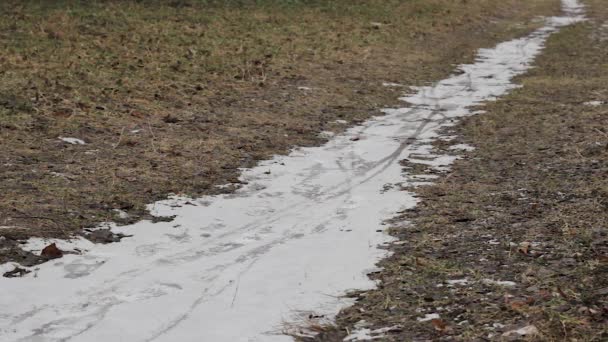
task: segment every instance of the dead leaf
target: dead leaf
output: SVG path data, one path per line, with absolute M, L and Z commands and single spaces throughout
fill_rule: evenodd
M 138 118 L 143 118 L 147 117 L 147 115 L 141 112 L 137 111 L 133 111 L 129 114 L 132 116 Z
M 421 266 L 423 267 L 429 265 L 429 261 L 425 259 L 420 257 L 416 257 L 415 260 L 416 266 Z
M 529 325 L 524 327 L 506 332 L 501 335 L 504 337 L 509 337 L 528 336 L 534 336 L 539 334 L 539 332 L 537 328 L 533 325 Z
M 436 330 L 442 332 L 444 332 L 448 330 L 448 325 L 443 320 L 439 319 L 432 319 L 431 322 L 435 329 Z
M 518 311 L 525 307 L 527 307 L 527 303 L 522 301 L 512 301 L 508 303 L 510 304 L 509 305 L 512 310 Z
M 518 251 L 519 252 L 525 255 L 529 255 L 531 244 L 530 242 L 523 242 L 519 244 Z
M 52 243 L 44 248 L 41 252 L 41 256 L 48 259 L 54 259 L 59 258 L 63 256 L 63 251 L 62 251 L 57 247 L 55 243 Z

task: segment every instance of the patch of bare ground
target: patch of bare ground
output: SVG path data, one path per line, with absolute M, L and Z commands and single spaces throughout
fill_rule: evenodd
M 341 312 L 335 327 L 329 327 L 314 340 L 321 341 L 339 341 L 357 329 L 393 328 L 373 336 L 386 341 L 454 340 L 461 341 L 510 340 L 553 341 L 606 341 L 608 337 L 608 122 L 608 42 L 594 34 L 608 17 L 603 1 L 588 1 L 592 21 L 567 28 L 550 38 L 546 50 L 536 63 L 536 67 L 518 81 L 524 86 L 502 100 L 484 106 L 485 114 L 467 118 L 448 133 L 460 136 L 454 142 L 437 144 L 437 149 L 447 153 L 446 144 L 465 143 L 476 147 L 433 185 L 417 189 L 421 202 L 416 208 L 395 219 L 395 226 L 390 232 L 400 240 L 390 248 L 395 254 L 379 264 L 384 270 L 372 276 L 379 281 L 379 289 L 358 294 L 356 305 Z
M 557 13 L 559 1 L 476 0 L 468 1 L 435 0 L 309 1 L 99 1 L 1 1 L 0 10 L 0 230 L 5 246 L 32 236 L 67 238 L 108 219 L 127 224 L 147 217 L 145 205 L 173 193 L 197 196 L 231 190 L 216 185 L 238 182 L 239 169 L 276 154 L 287 153 L 292 147 L 322 144 L 321 131 L 338 131 L 378 113 L 378 109 L 392 105 L 404 87 L 382 87 L 383 82 L 398 82 L 410 86 L 446 77 L 455 64 L 472 60 L 476 49 L 525 33 L 539 24 L 536 15 Z M 0 262 L 24 260 L 9 247 L 0 251 Z

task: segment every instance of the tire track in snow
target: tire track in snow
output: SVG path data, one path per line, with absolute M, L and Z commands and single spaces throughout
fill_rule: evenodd
M 113 227 L 115 231 L 135 235 L 118 244 L 93 246 L 83 241 L 76 242 L 89 251 L 82 255 L 70 255 L 40 266 L 39 270 L 21 279 L 0 279 L 0 341 L 92 341 L 103 340 L 148 341 L 275 341 L 290 340 L 285 336 L 268 333 L 293 317 L 293 308 L 332 315 L 349 302 L 336 297 L 351 288 L 368 288 L 374 285 L 364 274 L 385 254 L 375 246 L 390 240 L 380 230 L 382 221 L 400 210 L 415 205 L 415 199 L 391 185 L 412 182 L 401 170 L 398 160 L 417 155 L 429 155 L 431 140 L 438 138 L 437 130 L 450 124 L 453 119 L 471 114 L 467 108 L 495 98 L 515 87 L 509 80 L 526 71 L 548 36 L 560 27 L 582 19 L 581 9 L 575 0 L 562 0 L 567 16 L 549 19 L 546 26 L 527 37 L 500 44 L 495 49 L 482 49 L 476 63 L 459 67 L 461 73 L 431 86 L 418 88 L 417 94 L 403 98 L 411 107 L 387 110 L 385 116 L 373 119 L 336 137 L 322 147 L 298 149 L 286 157 L 278 157 L 244 173 L 242 178 L 250 183 L 233 195 L 163 201 L 155 204 L 153 209 L 159 215 L 178 215 L 172 223 L 141 222 L 128 227 Z M 437 158 L 432 165 L 449 163 L 450 159 Z M 195 206 L 183 205 L 186 201 L 201 203 Z

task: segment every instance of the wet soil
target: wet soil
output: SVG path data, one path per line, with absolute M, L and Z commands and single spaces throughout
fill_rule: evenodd
M 109 219 L 124 225 L 150 217 L 144 206 L 173 193 L 195 196 L 231 191 L 234 187 L 220 188 L 216 186 L 228 183 L 239 185 L 239 168 L 255 165 L 257 161 L 299 146 L 322 144 L 321 131 L 339 131 L 379 113 L 379 109 L 391 105 L 404 90 L 403 86 L 384 87 L 383 82 L 399 82 L 409 86 L 439 79 L 451 72 L 453 64 L 470 61 L 478 48 L 523 34 L 540 24 L 534 17 L 558 12 L 559 2 L 554 0 L 529 2 L 486 0 L 459 2 L 436 0 L 423 2 L 401 1 L 337 2 L 334 9 L 313 6 L 295 9 L 261 6 L 195 11 L 187 0 L 184 6 L 142 5 L 136 2 L 109 2 L 99 9 L 95 4 L 60 2 L 44 9 L 34 2 L 4 2 L 0 7 L 2 12 L 0 42 L 6 53 L 0 56 L 0 189 L 0 234 L 4 239 L 0 260 L 23 262 L 24 255 L 15 248 L 21 240 L 34 236 L 66 238 L 80 233 L 102 242 L 118 241 L 118 236 L 93 236 L 85 230 Z M 209 51 L 197 47 L 210 45 L 215 48 Z
M 600 1 L 587 1 L 592 20 L 565 29 L 550 38 L 546 50 L 536 63 L 536 67 L 517 81 L 524 86 L 505 98 L 483 107 L 484 114 L 467 118 L 445 133 L 458 136 L 453 141 L 436 143 L 437 152 L 450 153 L 449 145 L 464 143 L 474 146 L 476 150 L 468 152 L 432 185 L 415 189 L 421 201 L 417 207 L 394 219 L 390 233 L 399 240 L 389 247 L 394 254 L 379 264 L 384 270 L 370 275 L 380 283 L 377 290 L 353 294 L 358 303 L 340 314 L 335 327 L 317 327 L 322 332 L 314 341 L 341 341 L 356 330 L 369 329 L 371 336 L 383 341 L 424 341 L 429 340 L 484 341 L 488 340 L 589 341 L 604 341 L 608 339 L 608 103 L 608 70 L 606 62 L 608 42 L 600 33 L 608 20 L 608 13 Z

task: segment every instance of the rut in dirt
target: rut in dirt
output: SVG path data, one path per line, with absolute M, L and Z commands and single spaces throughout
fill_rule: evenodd
M 413 177 L 403 173 L 399 160 L 407 159 L 445 170 L 455 157 L 431 155 L 431 143 L 440 137 L 439 130 L 453 124 L 455 119 L 472 114 L 468 107 L 491 100 L 515 87 L 509 80 L 526 71 L 548 36 L 560 27 L 582 19 L 581 8 L 575 0 L 563 0 L 567 16 L 547 19 L 547 25 L 527 37 L 500 44 L 494 48 L 481 50 L 476 63 L 459 67 L 458 74 L 432 86 L 418 88 L 416 94 L 403 98 L 411 107 L 386 110 L 386 116 L 375 118 L 332 139 L 322 147 L 297 149 L 286 157 L 277 157 L 243 173 L 242 180 L 248 184 L 233 194 L 192 199 L 176 198 L 151 205 L 154 215 L 176 216 L 172 222 L 153 223 L 145 221 L 129 226 L 111 228 L 114 232 L 134 235 L 117 244 L 93 245 L 85 240 L 57 241 L 61 249 L 85 251 L 80 254 L 70 254 L 42 265 L 22 278 L 0 279 L 0 341 L 282 341 L 291 339 L 282 334 L 288 325 L 311 313 L 331 317 L 351 302 L 340 297 L 349 289 L 367 289 L 375 285 L 365 276 L 386 253 L 377 246 L 390 242 L 382 222 L 416 203 L 415 197 L 402 189 L 433 179 Z M 38 251 L 49 242 L 32 239 L 26 247 Z

